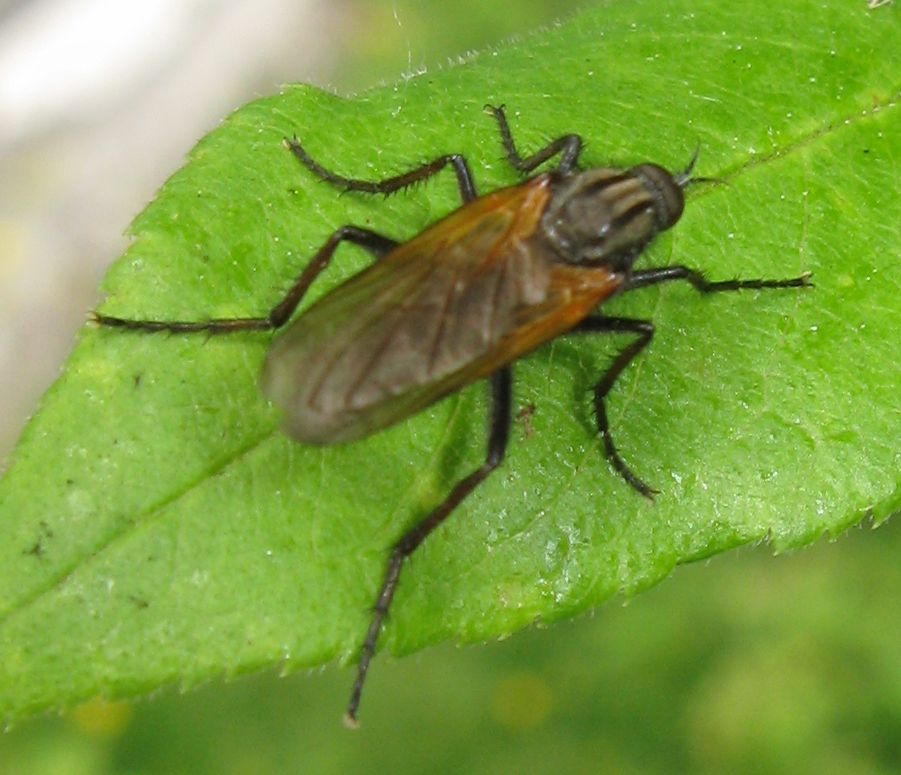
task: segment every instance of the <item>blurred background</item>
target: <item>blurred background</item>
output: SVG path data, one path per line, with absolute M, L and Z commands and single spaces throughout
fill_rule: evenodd
M 865 527 L 789 557 L 773 558 L 765 546 L 678 570 L 668 582 L 623 606 L 615 602 L 589 617 L 479 647 L 440 646 L 398 662 L 382 657 L 367 688 L 361 732 L 349 734 L 339 723 L 352 672 L 334 669 L 283 678 L 266 674 L 181 692 L 174 688 L 134 704 L 90 703 L 64 715 L 25 723 L 0 737 L 0 773 L 77 773 L 632 772 L 901 773 L 901 563 L 901 527 L 896 520 L 875 532 Z M 517 0 L 512 4 L 471 0 L 131 0 L 0 0 L 0 461 L 7 455 L 39 396 L 52 382 L 86 313 L 98 300 L 96 288 L 105 268 L 125 247 L 124 229 L 196 141 L 232 110 L 289 82 L 306 81 L 349 95 L 549 23 L 582 3 L 571 0 Z

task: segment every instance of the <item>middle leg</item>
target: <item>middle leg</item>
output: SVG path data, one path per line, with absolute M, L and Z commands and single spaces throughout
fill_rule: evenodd
M 797 277 L 784 279 L 736 279 L 721 281 L 709 281 L 702 272 L 682 265 L 647 269 L 633 272 L 627 286 L 629 290 L 667 282 L 685 280 L 701 293 L 708 293 L 749 289 L 770 289 L 813 286 L 808 272 Z
M 618 353 L 594 388 L 594 407 L 597 426 L 602 439 L 606 456 L 611 465 L 630 486 L 646 498 L 652 499 L 657 492 L 637 476 L 622 458 L 613 440 L 606 411 L 605 400 L 617 379 L 630 362 L 651 342 L 654 332 L 654 326 L 650 321 L 637 319 L 595 316 L 584 319 L 573 331 L 593 333 L 632 333 L 638 337 Z

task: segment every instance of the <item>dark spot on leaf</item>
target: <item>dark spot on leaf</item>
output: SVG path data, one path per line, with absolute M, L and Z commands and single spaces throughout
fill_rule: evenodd
M 53 533 L 46 521 L 42 520 L 39 522 L 40 534 L 33 544 L 29 549 L 23 551 L 23 555 L 31 555 L 38 558 L 45 554 L 45 543 L 47 539 L 52 538 Z
M 535 403 L 530 403 L 523 406 L 516 414 L 516 418 L 522 425 L 525 437 L 526 439 L 531 438 L 534 433 L 534 429 L 531 420 L 537 409 Z

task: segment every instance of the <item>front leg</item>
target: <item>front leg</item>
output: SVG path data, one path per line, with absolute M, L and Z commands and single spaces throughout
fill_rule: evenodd
M 527 174 L 534 171 L 540 164 L 559 154 L 560 158 L 556 168 L 560 173 L 567 174 L 573 171 L 577 166 L 582 147 L 582 141 L 580 135 L 570 134 L 560 136 L 528 157 L 522 157 L 516 148 L 506 116 L 504 105 L 495 107 L 487 104 L 486 109 L 490 111 L 497 122 L 500 135 L 505 154 L 510 164 L 520 173 Z

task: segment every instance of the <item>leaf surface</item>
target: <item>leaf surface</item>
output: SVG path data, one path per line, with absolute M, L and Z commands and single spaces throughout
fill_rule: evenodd
M 815 289 L 700 296 L 679 284 L 628 294 L 604 306 L 607 314 L 649 317 L 658 329 L 653 344 L 618 383 L 608 403 L 612 427 L 624 458 L 661 493 L 653 504 L 637 496 L 608 467 L 593 429 L 589 390 L 622 341 L 581 336 L 560 339 L 516 365 L 515 409 L 536 407 L 515 423 L 507 461 L 416 554 L 405 570 L 381 644 L 401 654 L 447 638 L 469 641 L 502 636 L 535 621 L 571 616 L 617 593 L 631 594 L 663 579 L 675 565 L 768 539 L 779 552 L 837 533 L 869 516 L 876 524 L 901 508 L 901 336 L 901 109 L 901 76 L 890 54 L 901 37 L 899 7 L 801 0 L 765 8 L 712 2 L 606 3 L 531 37 L 348 101 L 302 85 L 244 106 L 201 142 L 132 226 L 133 244 L 104 279 L 104 313 L 133 318 L 194 319 L 264 314 L 335 227 L 352 222 L 403 240 L 458 205 L 452 174 L 388 199 L 338 193 L 299 168 L 281 142 L 295 133 L 324 166 L 354 177 L 377 179 L 448 152 L 465 153 L 483 192 L 515 181 L 484 103 L 506 103 L 518 146 L 526 152 L 565 132 L 578 132 L 588 141 L 583 163 L 625 165 L 648 159 L 679 170 L 701 142 L 700 175 L 722 177 L 729 185 L 693 188 L 683 221 L 644 255 L 640 267 L 684 262 L 716 278 L 814 276 Z M 296 446 L 279 433 L 276 412 L 258 395 L 257 376 L 270 336 L 250 333 L 225 337 L 138 335 L 86 326 L 62 375 L 23 434 L 0 489 L 0 716 L 11 719 L 97 695 L 131 696 L 171 682 L 186 685 L 283 663 L 287 670 L 352 658 L 360 644 L 390 545 L 482 459 L 486 389 L 478 384 L 364 443 L 322 448 Z M 349 246 L 310 293 L 311 300 L 366 264 L 366 256 Z

